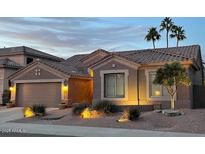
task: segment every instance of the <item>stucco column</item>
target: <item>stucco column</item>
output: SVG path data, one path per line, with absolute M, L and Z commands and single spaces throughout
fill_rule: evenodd
M 10 101 L 15 104 L 16 102 L 16 83 L 14 83 L 13 86 L 10 87 L 11 95 Z
M 68 89 L 68 84 L 67 80 L 66 80 L 62 82 L 61 85 L 61 103 L 69 104 L 68 103 L 68 93 L 69 87 Z

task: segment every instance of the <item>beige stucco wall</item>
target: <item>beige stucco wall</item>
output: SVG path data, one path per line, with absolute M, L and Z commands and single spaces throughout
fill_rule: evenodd
M 1 56 L 0 59 L 8 58 L 9 59 L 21 65 L 22 66 L 28 65 L 26 63 L 26 61 L 28 57 L 31 58 L 36 59 L 40 59 L 52 62 L 55 60 L 45 59 L 47 58 L 41 58 L 43 57 L 39 58 L 38 56 L 30 56 L 22 54 L 15 54 L 13 55 L 9 55 Z
M 148 104 L 146 105 L 153 104 L 157 104 L 161 103 L 163 108 L 170 108 L 170 100 L 159 100 L 161 101 L 155 100 L 149 100 L 147 99 L 147 95 L 146 84 L 147 84 L 145 72 L 148 69 L 156 69 L 156 67 L 145 67 L 139 69 L 139 89 L 140 103 L 141 105 Z M 176 101 L 175 106 L 177 108 L 191 108 L 193 103 L 193 99 L 192 86 L 178 86 L 177 89 Z M 190 79 L 191 79 L 192 84 L 201 84 L 202 82 L 201 70 L 199 71 L 194 71 L 192 67 L 189 67 L 185 66 L 187 69 L 188 74 Z
M 93 102 L 97 102 L 97 101 L 101 100 L 101 80 L 100 71 L 103 70 L 120 70 L 118 69 L 124 70 L 128 70 L 129 75 L 128 78 L 128 100 L 122 101 L 114 101 L 118 104 L 123 105 L 129 105 L 127 104 L 133 105 L 137 105 L 137 70 L 131 67 L 129 67 L 126 65 L 120 63 L 114 60 L 112 60 L 106 64 L 94 70 L 94 77 L 93 79 L 94 87 Z M 113 64 L 115 64 L 115 67 L 112 67 Z
M 21 54 L 22 55 L 13 55 L 1 56 L 0 59 L 8 58 L 9 59 L 23 66 L 25 66 L 26 62 L 25 61 L 25 56 Z
M 0 104 L 2 104 L 2 96 L 4 88 L 4 68 L 0 68 Z
M 59 76 L 55 75 L 52 73 L 48 71 L 41 67 L 37 66 L 29 70 L 24 72 L 24 73 L 15 79 L 16 80 L 26 80 L 41 79 L 61 79 Z M 37 69 L 39 70 L 40 68 L 40 75 L 36 75 L 35 72 L 36 74 L 36 69 Z
M 0 105 L 2 102 L 2 95 L 4 90 L 7 89 L 8 91 L 9 87 L 9 84 L 8 77 L 12 74 L 17 71 L 17 69 L 7 68 L 0 68 Z
M 105 64 L 94 69 L 94 90 L 93 101 L 94 103 L 100 100 L 101 100 L 101 80 L 100 71 L 109 70 L 122 70 L 127 69 L 129 73 L 128 82 L 128 100 L 126 101 L 113 101 L 118 104 L 123 105 L 138 105 L 137 94 L 137 70 L 132 67 L 130 67 L 121 63 L 115 62 L 117 61 L 112 60 L 112 61 L 105 63 Z M 155 67 L 140 67 L 138 68 L 139 76 L 139 105 L 148 105 L 157 104 L 161 103 L 163 108 L 169 108 L 170 106 L 170 101 L 168 96 L 167 99 L 163 100 L 158 100 L 148 99 L 147 96 L 147 88 L 146 71 L 154 69 L 156 70 L 160 67 L 153 66 Z M 179 86 L 176 98 L 176 108 L 191 108 L 193 103 L 192 88 L 192 86 Z M 189 76 L 191 79 L 193 84 L 202 84 L 202 80 L 201 69 L 200 71 L 196 71 L 191 68 L 186 66 Z M 116 64 L 114 68 L 113 69 L 112 64 Z

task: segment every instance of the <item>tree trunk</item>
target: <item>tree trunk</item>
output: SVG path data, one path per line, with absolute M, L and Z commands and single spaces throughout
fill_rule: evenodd
M 174 96 L 171 96 L 171 109 L 175 110 L 173 109 L 175 109 L 175 103 Z
M 155 42 L 153 40 L 153 47 L 155 50 Z
M 167 49 L 168 47 L 168 32 L 167 30 L 166 36 L 167 44 Z
M 177 46 L 178 48 L 179 41 L 177 38 Z

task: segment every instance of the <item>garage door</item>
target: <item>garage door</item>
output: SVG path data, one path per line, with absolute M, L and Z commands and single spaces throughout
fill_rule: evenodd
M 61 101 L 61 83 L 26 83 L 22 84 L 17 84 L 17 106 L 29 106 L 35 104 L 43 104 L 47 106 L 48 107 L 57 107 L 58 105 Z

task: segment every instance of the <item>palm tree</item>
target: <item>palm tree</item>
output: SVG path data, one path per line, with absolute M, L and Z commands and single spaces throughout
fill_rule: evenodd
M 167 47 L 168 49 L 168 45 L 169 41 L 168 43 L 169 39 L 168 41 L 169 37 L 169 33 L 171 29 L 174 24 L 172 21 L 173 20 L 169 17 L 165 17 L 162 21 L 160 27 L 160 32 L 166 30 L 166 37 L 167 43 Z
M 148 33 L 145 37 L 145 40 L 150 41 L 152 41 L 154 50 L 155 48 L 155 41 L 160 39 L 161 36 L 158 32 L 156 27 L 151 27 L 150 29 L 149 27 Z
M 177 42 L 176 46 L 178 47 L 179 43 L 179 41 L 181 41 L 185 39 L 186 39 L 185 30 L 184 31 L 183 27 L 174 25 L 171 30 L 172 32 L 172 34 L 170 34 L 171 39 L 172 38 L 176 38 Z

